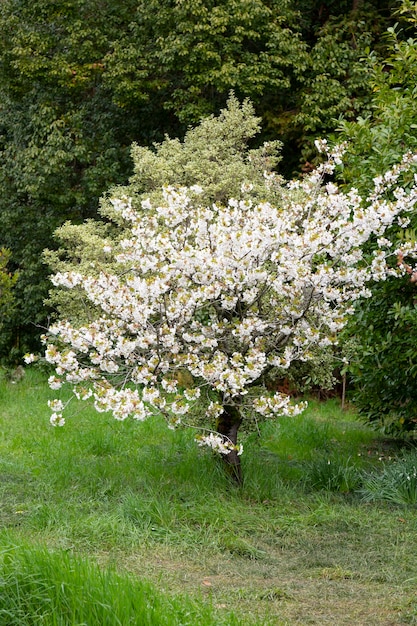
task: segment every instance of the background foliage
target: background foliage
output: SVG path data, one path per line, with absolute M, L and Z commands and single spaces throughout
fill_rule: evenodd
M 403 280 L 391 279 L 374 287 L 372 298 L 359 304 L 347 335 L 355 340 L 356 350 L 350 368 L 354 389 L 353 397 L 364 419 L 392 434 L 403 434 L 415 430 L 417 417 L 415 407 L 416 394 L 417 352 L 413 338 L 417 327 L 417 295 L 416 286 L 407 275 Z M 339 177 L 349 186 L 365 189 L 374 178 L 398 161 L 407 150 L 417 151 L 417 92 L 415 78 L 417 71 L 416 7 L 410 3 L 404 3 L 396 16 L 401 22 L 389 29 L 385 36 L 390 52 L 382 64 L 374 56 L 371 76 L 372 92 L 369 114 L 353 122 L 343 121 L 338 139 L 344 139 L 350 142 L 344 169 Z M 393 228 L 390 232 L 393 249 L 405 240 L 416 241 L 417 216 L 414 211 L 410 216 L 410 222 L 407 229 Z
M 298 168 L 301 152 L 306 160 L 310 138 L 335 126 L 331 117 L 346 113 L 349 119 L 369 109 L 369 94 L 365 86 L 369 63 L 360 60 L 371 47 L 381 48 L 380 36 L 389 22 L 391 2 L 302 1 L 248 0 L 169 2 L 66 0 L 58 4 L 49 0 L 5 0 L 0 6 L 0 193 L 1 245 L 12 250 L 11 270 L 19 270 L 15 309 L 9 311 L 0 340 L 0 356 L 16 360 L 22 352 L 37 348 L 38 325 L 46 325 L 50 311 L 43 304 L 47 289 L 47 270 L 41 262 L 41 250 L 52 245 L 51 233 L 68 218 L 77 224 L 89 217 L 95 217 L 100 195 L 114 183 L 123 184 L 131 173 L 130 144 L 134 141 L 147 147 L 167 133 L 182 138 L 189 124 L 195 124 L 203 116 L 220 111 L 233 87 L 239 99 L 250 97 L 263 122 L 263 138 L 281 138 L 285 143 L 283 167 L 287 173 Z
M 1 330 L 6 313 L 12 309 L 14 302 L 12 289 L 17 279 L 17 274 L 13 275 L 8 271 L 7 267 L 10 257 L 10 252 L 6 249 L 0 249 L 0 330 Z

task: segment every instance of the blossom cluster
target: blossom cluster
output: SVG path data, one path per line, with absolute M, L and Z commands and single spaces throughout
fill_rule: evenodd
M 288 368 L 294 360 L 309 359 L 314 347 L 335 343 L 355 300 L 369 295 L 368 283 L 403 271 L 389 260 L 399 254 L 384 235 L 393 222 L 404 223 L 417 200 L 416 186 L 406 192 L 397 184 L 401 172 L 412 167 L 416 158 L 407 154 L 401 163 L 376 182 L 369 198 L 361 198 L 355 189 L 343 194 L 333 183 L 323 184 L 323 175 L 329 175 L 342 156 L 343 149 L 335 151 L 318 171 L 288 185 L 282 206 L 251 201 L 250 190 L 243 200 L 230 199 L 225 205 L 204 203 L 204 191 L 166 187 L 160 207 L 145 200 L 138 209 L 130 198 L 115 198 L 113 205 L 130 226 L 129 236 L 107 251 L 119 271 L 87 277 L 75 272 L 55 274 L 53 284 L 70 289 L 79 287 L 102 313 L 93 322 L 78 328 L 64 320 L 52 325 L 48 332 L 46 358 L 55 367 L 56 375 L 50 377 L 50 388 L 57 389 L 64 383 L 72 385 L 75 396 L 84 400 L 92 396 L 97 411 L 111 411 L 118 420 L 131 416 L 142 421 L 156 412 L 163 414 L 171 426 L 176 426 L 198 398 L 201 388 L 207 388 L 219 398 L 207 408 L 207 417 L 219 416 L 223 402 L 251 404 L 254 410 L 265 416 L 293 415 L 303 407 L 294 408 L 281 394 L 252 397 L 250 392 L 272 367 Z M 195 386 L 181 393 L 178 383 L 179 372 L 186 370 L 192 376 Z M 370 260 L 362 251 L 364 242 L 375 235 L 379 246 Z M 215 450 L 221 445 L 215 435 L 200 439 Z M 61 412 L 53 411 L 53 423 L 62 424 Z
M 307 405 L 306 402 L 301 402 L 297 404 L 292 404 L 288 395 L 277 393 L 271 396 L 264 396 L 259 398 L 255 398 L 253 402 L 253 406 L 256 412 L 265 416 L 273 416 L 277 415 L 284 416 L 294 416 L 299 414 L 304 411 Z
M 196 437 L 196 441 L 200 447 L 204 446 L 208 447 L 218 454 L 226 456 L 234 450 L 239 457 L 243 452 L 243 445 L 236 445 L 226 439 L 222 436 L 211 431 L 208 435 L 200 435 Z

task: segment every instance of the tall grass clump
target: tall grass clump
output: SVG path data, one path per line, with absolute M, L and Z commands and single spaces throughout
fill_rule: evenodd
M 218 613 L 206 602 L 199 603 L 186 597 L 167 597 L 148 583 L 117 574 L 114 570 L 100 568 L 92 562 L 78 558 L 64 552 L 49 552 L 41 547 L 22 546 L 4 543 L 0 548 L 0 626 L 77 626 L 81 625 L 102 626 L 192 626 L 237 625 L 241 623 L 230 613 Z
M 360 470 L 353 463 L 351 459 L 346 459 L 333 455 L 331 456 L 320 456 L 305 465 L 305 471 L 303 481 L 307 488 L 317 490 L 324 490 L 334 492 L 351 493 L 357 490 L 360 486 L 362 478 Z
M 413 450 L 397 460 L 386 464 L 382 472 L 375 472 L 364 476 L 362 487 L 360 491 L 363 500 L 367 502 L 386 501 L 394 504 L 403 505 L 417 505 L 417 451 Z

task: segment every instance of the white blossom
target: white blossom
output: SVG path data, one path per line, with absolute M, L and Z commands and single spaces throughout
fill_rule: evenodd
M 62 415 L 62 414 L 53 413 L 50 418 L 50 421 L 51 425 L 61 427 L 65 425 L 65 419 Z
M 57 399 L 53 400 L 48 400 L 48 405 L 51 410 L 55 412 L 62 412 L 64 409 L 64 405 L 61 399 Z
M 61 388 L 63 383 L 62 379 L 55 377 L 57 376 L 51 375 L 48 379 L 48 383 L 49 387 L 53 390 L 57 390 Z
M 25 363 L 28 364 L 30 364 L 38 360 L 39 357 L 31 353 L 26 353 L 23 358 Z

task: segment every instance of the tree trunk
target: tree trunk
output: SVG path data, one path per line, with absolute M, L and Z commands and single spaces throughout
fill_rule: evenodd
M 222 435 L 223 441 L 237 445 L 238 430 L 242 422 L 242 418 L 239 410 L 235 405 L 223 405 L 223 412 L 219 417 L 217 421 L 217 432 Z M 223 455 L 223 458 L 226 465 L 227 472 L 238 485 L 241 485 L 243 480 L 240 457 L 235 450 L 231 450 L 227 455 Z

